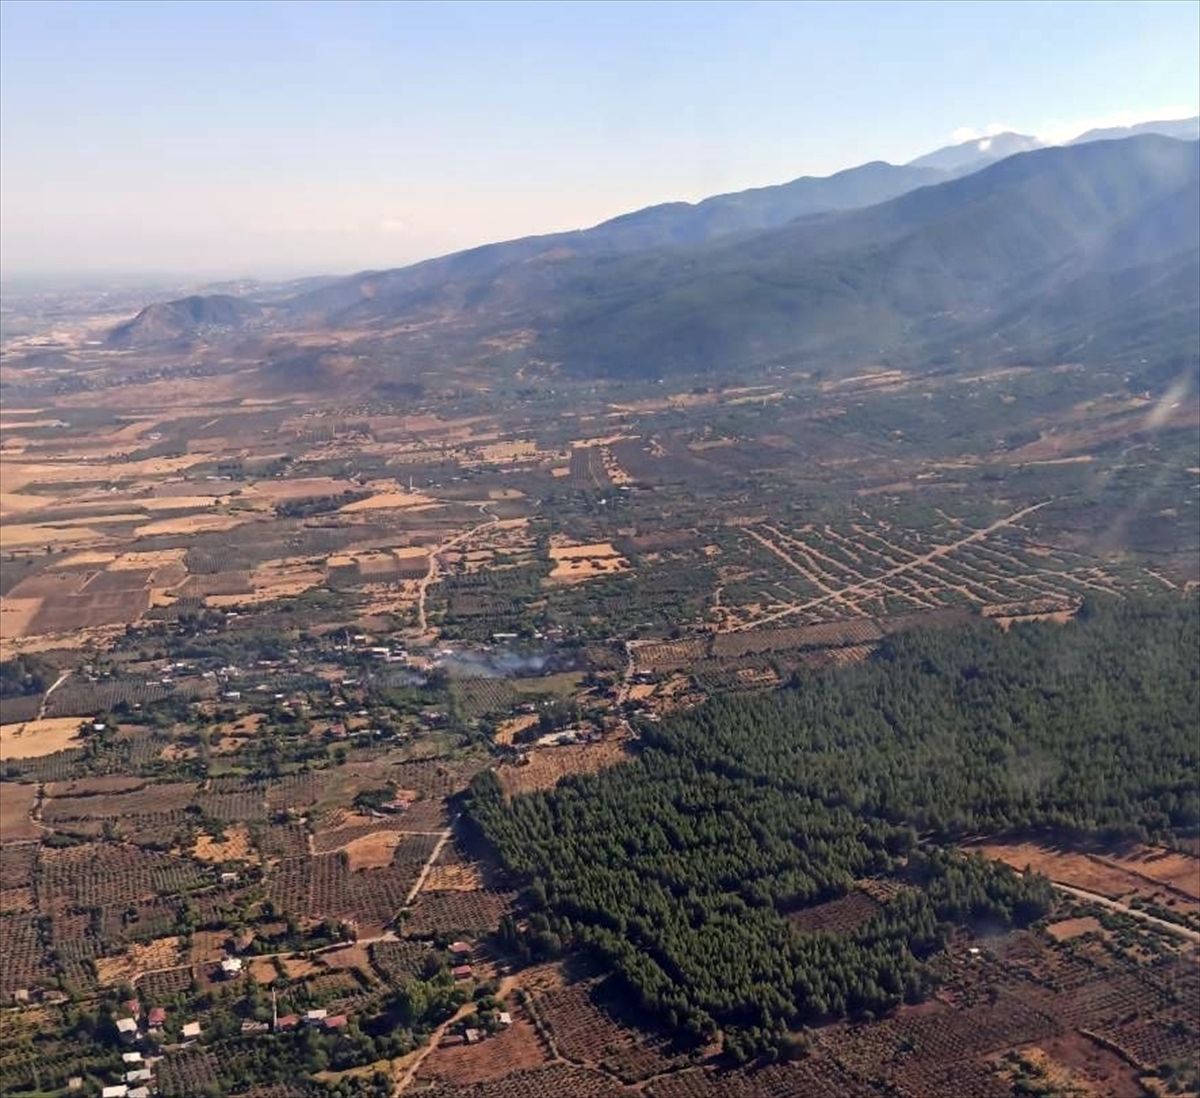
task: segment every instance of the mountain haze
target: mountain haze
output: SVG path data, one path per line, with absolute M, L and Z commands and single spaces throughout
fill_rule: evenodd
M 644 210 L 586 230 L 490 245 L 393 271 L 363 273 L 261 307 L 232 297 L 152 306 L 111 335 L 116 347 L 265 322 L 270 328 L 391 333 L 420 329 L 419 343 L 404 344 L 424 362 L 492 359 L 490 348 L 519 330 L 522 350 L 503 356 L 504 370 L 528 365 L 593 378 L 731 373 L 777 364 L 836 372 L 876 362 L 915 367 L 1000 360 L 1157 359 L 1195 371 L 1199 321 L 1196 269 L 1200 245 L 1199 146 L 1155 134 L 1021 152 L 959 178 L 922 186 L 938 169 L 869 164 L 833 177 Z M 882 193 L 886 200 L 849 209 Z

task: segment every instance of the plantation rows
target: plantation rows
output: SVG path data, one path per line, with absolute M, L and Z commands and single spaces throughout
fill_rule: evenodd
M 16 989 L 34 987 L 41 977 L 49 974 L 45 960 L 45 954 L 37 916 L 29 914 L 0 915 L 0 1003 L 9 1003 Z
M 471 891 L 421 891 L 404 926 L 407 934 L 422 937 L 451 933 L 486 932 L 497 926 L 501 918 L 511 910 L 516 893 L 481 890 Z
M 268 895 L 278 908 L 291 914 L 354 920 L 367 926 L 382 927 L 389 923 L 401 909 L 419 870 L 419 863 L 410 855 L 403 868 L 393 866 L 349 872 L 343 854 L 332 853 L 315 856 L 283 859 L 272 871 L 268 883 Z
M 687 1062 L 686 1058 L 670 1053 L 663 1040 L 648 1037 L 616 1022 L 593 1004 L 586 986 L 578 985 L 541 993 L 534 999 L 534 1008 L 550 1032 L 560 1053 L 568 1059 L 600 1064 L 626 1082 L 634 1083 L 676 1068 Z
M 370 958 L 372 965 L 381 978 L 388 984 L 397 984 L 407 977 L 419 976 L 423 973 L 425 965 L 437 955 L 424 944 L 412 941 L 397 940 L 375 942 L 370 947 Z
M 424 1098 L 624 1098 L 628 1093 L 625 1088 L 599 1072 L 573 1065 L 555 1063 L 542 1068 L 515 1072 L 500 1079 L 460 1087 L 447 1083 L 441 1083 L 421 1092 Z
M 128 904 L 162 895 L 177 896 L 210 883 L 212 878 L 202 867 L 188 860 L 161 853 L 140 850 L 132 847 L 93 844 L 60 851 L 44 850 L 39 868 L 39 895 L 42 911 L 53 915 L 72 907 L 99 907 Z

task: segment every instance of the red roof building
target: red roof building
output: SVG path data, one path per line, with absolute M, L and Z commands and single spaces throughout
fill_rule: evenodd
M 292 1030 L 298 1027 L 300 1023 L 299 1015 L 291 1014 L 278 1017 L 275 1023 L 275 1029 L 278 1031 Z
M 165 1023 L 167 1015 L 166 1009 L 162 1007 L 155 1007 L 150 1009 L 147 1017 L 149 1028 L 161 1028 Z
M 345 1028 L 348 1023 L 348 1017 L 345 1015 L 336 1015 L 325 1018 L 322 1022 L 323 1029 L 332 1030 Z

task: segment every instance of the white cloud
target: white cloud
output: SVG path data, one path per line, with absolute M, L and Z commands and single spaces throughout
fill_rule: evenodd
M 958 144 L 991 138 L 1003 133 L 1013 131 L 1013 127 L 1004 123 L 992 123 L 981 129 L 970 127 L 961 127 L 952 131 L 951 138 L 953 143 Z
M 1034 134 L 1045 144 L 1063 144 L 1090 130 L 1131 126 L 1146 122 L 1182 119 L 1193 117 L 1198 113 L 1196 106 L 1173 105 L 1149 110 L 1126 110 L 1092 118 L 1069 121 L 1054 120 L 1037 127 Z
M 381 221 L 379 225 L 379 230 L 384 233 L 403 233 L 408 231 L 409 225 L 405 220 L 397 218 L 389 218 Z
M 957 145 L 978 140 L 981 151 L 986 151 L 988 140 L 1004 132 L 1031 133 L 1046 145 L 1064 144 L 1090 130 L 1132 126 L 1145 122 L 1184 119 L 1196 116 L 1200 111 L 1200 107 L 1176 105 L 1147 110 L 1126 110 L 1089 118 L 1069 120 L 1052 120 L 1028 129 L 1002 123 L 993 123 L 981 128 L 966 126 L 955 129 L 950 136 L 951 142 Z

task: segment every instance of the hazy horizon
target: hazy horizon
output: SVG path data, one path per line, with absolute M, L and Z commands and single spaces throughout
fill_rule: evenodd
M 9 0 L 0 9 L 0 269 L 5 280 L 288 278 L 392 267 L 496 240 L 581 228 L 641 207 L 828 174 L 872 160 L 903 163 L 940 146 L 1008 129 L 1060 143 L 1093 128 L 1200 114 L 1200 7 L 1183 4 L 577 4 L 557 6 L 524 4 L 34 4 Z

